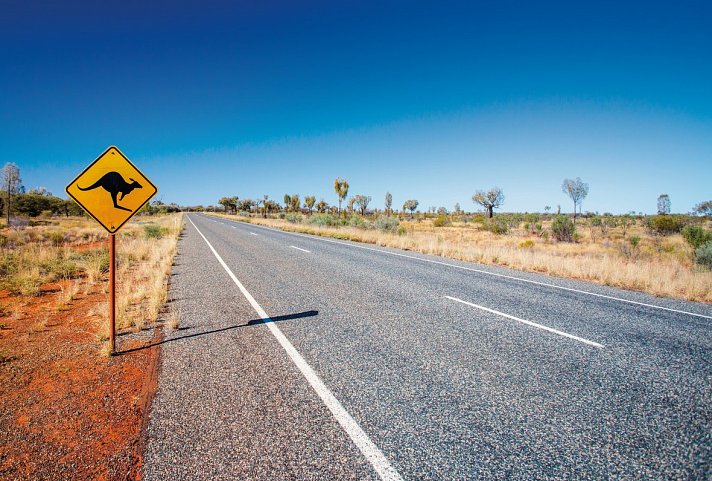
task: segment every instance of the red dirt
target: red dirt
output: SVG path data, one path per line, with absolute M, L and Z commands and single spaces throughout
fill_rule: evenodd
M 0 305 L 4 306 L 0 319 L 0 480 L 36 479 L 111 480 L 139 480 L 145 418 L 155 386 L 158 347 L 153 347 L 107 358 L 100 353 L 101 344 L 97 337 L 102 322 L 96 306 L 107 301 L 101 285 L 97 285 L 86 294 L 80 294 L 63 309 L 57 308 L 62 286 L 56 283 L 44 285 L 39 297 L 15 297 L 0 291 Z M 122 342 L 119 335 L 119 347 L 122 351 L 142 344 Z

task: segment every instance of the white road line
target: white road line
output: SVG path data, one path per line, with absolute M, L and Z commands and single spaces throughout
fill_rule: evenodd
M 295 249 L 308 253 L 310 253 L 310 251 L 305 249 L 294 246 L 292 246 L 290 245 L 291 248 Z
M 250 224 L 253 226 L 259 227 L 264 229 L 297 236 L 305 237 L 310 239 L 338 244 L 349 247 L 362 249 L 416 260 L 455 268 L 479 273 L 523 282 L 592 296 L 602 298 L 668 311 L 712 320 L 712 316 L 650 304 L 602 294 L 571 288 L 551 284 L 483 270 L 414 256 L 348 243 L 326 238 L 281 230 L 256 224 Z
M 210 243 L 189 217 L 187 216 L 192 225 L 204 240 L 216 258 L 263 321 L 280 344 L 339 423 L 372 466 L 383 481 L 403 481 L 401 476 L 384 455 L 326 386 L 301 355 L 237 278 Z
M 473 307 L 498 315 L 517 321 L 521 323 L 559 335 L 599 348 L 604 348 L 602 344 L 592 341 L 561 331 L 536 323 L 515 317 L 505 313 L 456 298 L 449 296 L 444 296 L 447 298 L 454 301 Z
M 254 236 L 258 236 L 259 235 L 253 232 L 250 232 L 250 234 Z

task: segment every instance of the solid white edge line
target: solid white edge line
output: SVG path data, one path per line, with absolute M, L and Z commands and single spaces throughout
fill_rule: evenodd
M 449 296 L 444 296 L 448 299 L 473 307 L 501 316 L 517 321 L 521 323 L 565 337 L 602 349 L 605 345 L 561 331 L 530 321 L 519 318 L 499 311 L 482 306 L 453 297 Z
M 290 247 L 307 253 L 310 253 L 310 251 L 305 249 L 290 245 Z
M 712 316 L 655 305 L 645 303 L 591 292 L 527 279 L 487 271 L 430 259 L 422 258 L 385 250 L 338 241 L 317 236 L 287 231 L 275 228 L 237 221 L 230 219 L 225 219 L 232 222 L 239 222 L 243 224 L 254 226 L 264 229 L 308 238 L 316 240 L 338 244 L 345 246 L 378 252 L 382 253 L 416 260 L 455 268 L 479 273 L 523 282 L 593 296 L 622 302 L 637 305 L 698 317 L 712 320 Z
M 206 238 L 193 222 L 190 216 L 186 216 L 190 222 L 206 243 L 216 258 L 277 340 L 320 398 L 374 469 L 383 481 L 403 481 L 401 476 L 384 455 L 321 380 L 301 355 L 238 279 Z

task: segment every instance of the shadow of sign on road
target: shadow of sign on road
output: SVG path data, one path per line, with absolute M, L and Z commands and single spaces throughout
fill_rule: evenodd
M 245 323 L 212 330 L 199 332 L 191 334 L 186 333 L 185 335 L 174 337 L 134 348 L 121 351 L 115 354 L 122 355 L 151 348 L 162 344 L 184 340 L 233 330 L 263 324 L 267 322 L 265 319 L 253 319 Z M 310 310 L 302 312 L 284 315 L 276 316 L 269 318 L 273 322 L 279 322 L 316 316 L 320 313 L 315 310 Z M 192 328 L 179 328 L 178 331 L 187 331 Z

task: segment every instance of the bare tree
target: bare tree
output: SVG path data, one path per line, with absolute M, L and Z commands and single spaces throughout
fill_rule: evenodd
M 362 216 L 364 216 L 366 212 L 368 205 L 372 199 L 371 196 L 359 195 L 358 195 L 354 197 L 354 201 L 356 205 L 358 205 L 360 211 Z
M 0 180 L 2 181 L 3 189 L 6 194 L 6 214 L 7 226 L 10 226 L 11 208 L 11 204 L 12 196 L 18 193 L 21 187 L 20 171 L 16 164 L 12 163 L 6 163 L 0 170 Z
M 670 198 L 668 194 L 661 194 L 657 200 L 657 209 L 659 215 L 665 215 L 670 214 L 671 210 L 671 203 Z
M 337 193 L 339 205 L 338 210 L 338 215 L 341 216 L 341 208 L 342 202 L 346 197 L 348 193 L 349 185 L 347 180 L 343 179 L 336 178 L 334 182 L 334 187 L 335 193 Z
M 387 192 L 385 196 L 385 204 L 386 214 L 389 215 L 391 214 L 392 204 L 392 196 L 390 192 Z
M 308 209 L 309 213 L 310 214 L 311 214 L 314 207 L 316 201 L 316 197 L 314 196 L 305 196 L 304 199 L 304 206 Z
M 503 204 L 505 197 L 501 188 L 497 187 L 493 187 L 488 191 L 479 190 L 472 196 L 472 200 L 476 203 L 482 205 L 487 211 L 489 219 L 493 217 L 493 210 L 500 207 Z
M 574 226 L 576 221 L 577 205 L 580 212 L 580 207 L 583 201 L 589 192 L 589 188 L 588 184 L 583 182 L 578 176 L 575 180 L 565 178 L 562 184 L 562 191 L 570 197 L 574 203 Z

